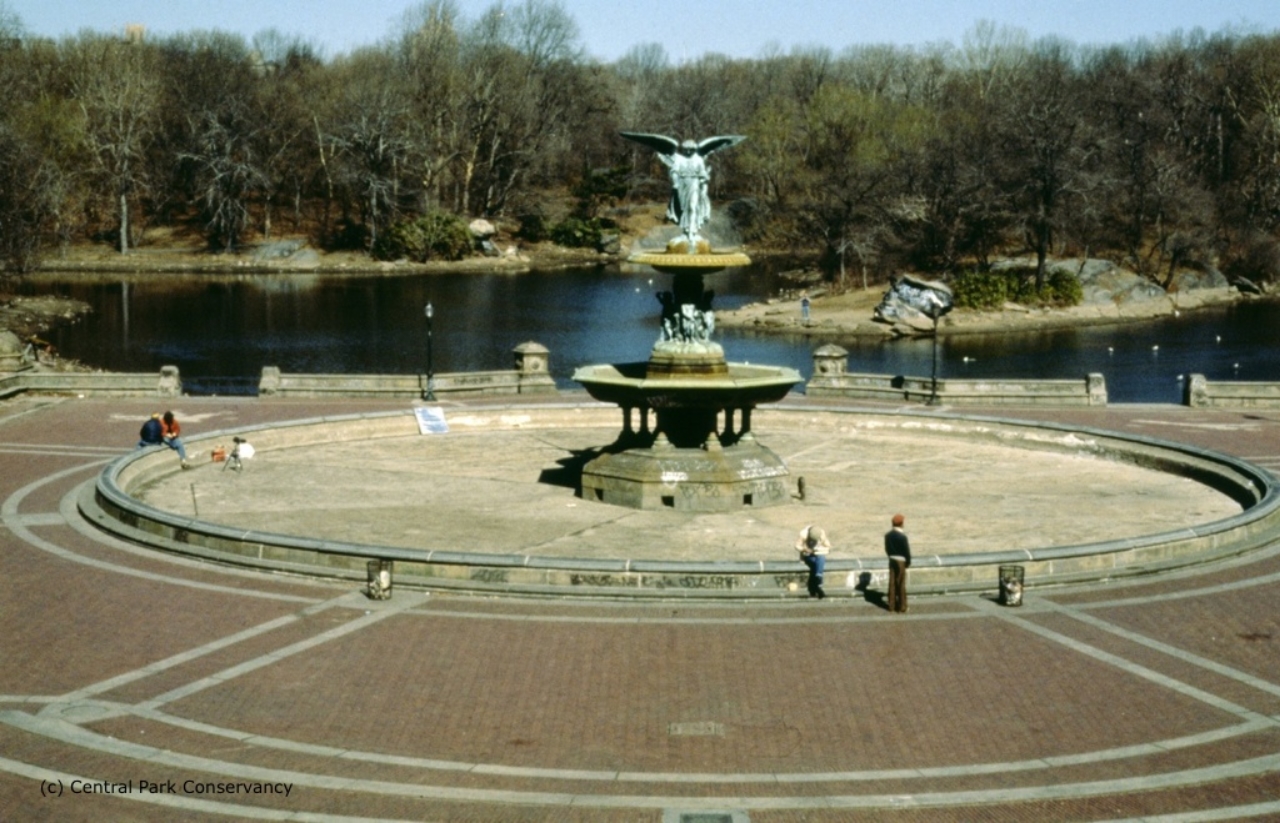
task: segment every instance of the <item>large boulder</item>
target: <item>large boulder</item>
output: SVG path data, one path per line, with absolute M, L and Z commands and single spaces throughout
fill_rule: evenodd
M 1181 292 L 1208 289 L 1224 289 L 1229 288 L 1230 284 L 1225 276 L 1215 268 L 1210 267 L 1202 270 L 1182 270 L 1175 273 L 1169 288 L 1169 292 Z
M 1090 259 L 1082 261 L 1060 261 L 1052 267 L 1073 272 L 1080 281 L 1082 288 L 1082 304 L 1119 304 L 1152 300 L 1163 300 L 1167 298 L 1165 291 L 1148 279 L 1105 260 Z
M 909 275 L 902 275 L 895 278 L 874 311 L 873 317 L 879 321 L 892 324 L 896 330 L 902 333 L 914 333 L 933 331 L 935 315 L 940 316 L 950 311 L 954 304 L 953 294 L 947 285 L 939 281 L 926 280 Z
M 493 223 L 484 219 L 475 219 L 470 222 L 469 229 L 473 237 L 480 241 L 489 240 L 498 232 Z

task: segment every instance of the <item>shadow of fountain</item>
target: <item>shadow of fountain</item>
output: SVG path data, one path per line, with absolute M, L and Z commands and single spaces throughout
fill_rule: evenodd
M 555 468 L 546 468 L 541 471 L 538 478 L 539 483 L 571 489 L 576 492 L 580 486 L 583 467 L 592 460 L 609 450 L 609 447 L 572 450 L 570 454 L 557 460 Z

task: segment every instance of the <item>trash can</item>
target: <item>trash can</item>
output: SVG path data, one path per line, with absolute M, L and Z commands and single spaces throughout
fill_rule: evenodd
M 392 592 L 392 574 L 394 561 L 378 559 L 367 561 L 367 579 L 368 583 L 367 596 L 374 600 L 387 600 L 391 598 Z
M 1024 567 L 1017 565 L 1001 565 L 999 569 L 999 601 L 1002 605 L 1011 606 L 1020 606 L 1022 602 L 1024 586 Z

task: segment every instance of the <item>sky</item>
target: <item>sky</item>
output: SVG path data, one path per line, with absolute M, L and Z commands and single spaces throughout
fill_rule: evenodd
M 916 45 L 945 42 L 960 46 L 965 34 L 981 19 L 1024 30 L 1032 40 L 1052 34 L 1082 45 L 1119 44 L 1200 28 L 1210 33 L 1226 30 L 1266 33 L 1280 30 L 1280 0 L 910 0 L 596 0 L 560 0 L 579 27 L 582 45 L 590 56 L 605 62 L 616 60 L 637 44 L 661 43 L 674 63 L 715 52 L 737 58 L 754 58 L 773 51 L 788 52 L 797 47 L 827 46 L 837 53 L 849 46 L 877 44 Z M 405 11 L 423 5 L 419 0 L 0 0 L 20 18 L 28 34 L 58 38 L 82 31 L 121 32 L 127 24 L 141 23 L 152 36 L 213 29 L 241 33 L 247 38 L 267 28 L 304 38 L 330 58 L 383 40 L 397 31 Z M 454 0 L 465 19 L 475 19 L 498 0 Z

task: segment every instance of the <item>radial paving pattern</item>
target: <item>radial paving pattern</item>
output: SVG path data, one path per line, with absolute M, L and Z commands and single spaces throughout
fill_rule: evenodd
M 1108 587 L 1036 592 L 1022 609 L 999 608 L 986 597 L 918 598 L 907 616 L 891 616 L 864 599 L 732 605 L 618 605 L 451 597 L 404 592 L 378 604 L 347 588 L 215 567 L 140 550 L 96 533 L 75 515 L 74 497 L 110 457 L 132 446 L 145 401 L 0 403 L 1 570 L 8 584 L 0 617 L 0 820 L 186 819 L 607 821 L 1076 820 L 1280 817 L 1280 621 L 1274 603 L 1280 584 L 1280 546 L 1200 570 Z M 1055 419 L 1165 437 L 1179 437 L 1280 466 L 1280 424 L 1228 412 L 1116 408 L 1049 413 Z M 183 399 L 176 411 L 192 431 L 377 408 L 373 403 Z

